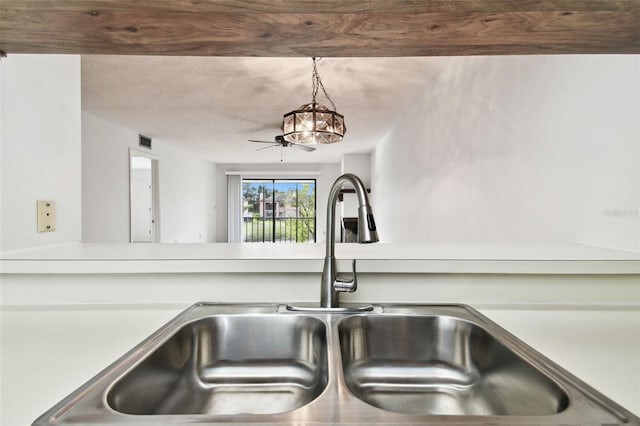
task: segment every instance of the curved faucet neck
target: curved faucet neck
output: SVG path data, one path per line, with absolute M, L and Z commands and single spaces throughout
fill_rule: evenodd
M 330 191 L 327 213 L 327 228 L 326 251 L 326 256 L 331 258 L 335 257 L 335 213 L 338 196 L 343 186 L 347 183 L 351 184 L 355 190 L 358 200 L 359 207 L 365 206 L 369 206 L 369 202 L 365 187 L 361 180 L 354 174 L 347 173 L 339 177 L 334 183 Z

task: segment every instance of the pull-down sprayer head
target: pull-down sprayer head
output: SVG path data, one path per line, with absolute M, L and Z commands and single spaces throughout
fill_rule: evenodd
M 374 218 L 373 213 L 371 208 L 368 204 L 366 205 L 361 205 L 358 209 L 358 243 L 374 243 L 379 241 L 378 237 Z

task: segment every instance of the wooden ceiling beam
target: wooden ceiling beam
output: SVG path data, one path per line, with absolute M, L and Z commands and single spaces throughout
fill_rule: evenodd
M 606 0 L 579 1 L 575 0 L 423 0 L 355 1 L 261 0 L 250 2 L 242 0 L 100 0 L 3 0 L 0 4 L 0 50 L 9 53 L 131 54 L 140 55 L 247 56 L 414 56 L 449 55 L 619 53 L 640 53 L 640 1 Z

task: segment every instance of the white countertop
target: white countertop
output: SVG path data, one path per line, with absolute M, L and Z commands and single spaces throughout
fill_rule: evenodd
M 322 267 L 325 249 L 324 244 L 276 244 L 268 243 L 236 244 L 218 243 L 196 244 L 118 244 L 70 243 L 37 248 L 2 252 L 0 256 L 0 272 L 5 274 L 72 273 L 201 273 L 318 272 Z M 341 268 L 349 268 L 349 259 L 358 259 L 358 272 L 369 273 L 459 273 L 574 274 L 640 274 L 640 254 L 623 251 L 579 245 L 528 245 L 388 244 L 380 243 L 370 245 L 348 244 L 336 244 L 336 256 Z

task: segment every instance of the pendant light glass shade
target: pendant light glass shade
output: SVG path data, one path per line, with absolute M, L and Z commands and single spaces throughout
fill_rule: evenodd
M 329 110 L 326 106 L 316 103 L 310 103 L 301 106 L 296 110 L 284 115 L 283 124 L 283 135 L 286 141 L 302 144 L 329 144 L 341 141 L 346 130 L 344 123 L 344 117 L 340 114 L 334 111 Z
M 329 144 L 341 141 L 346 131 L 346 127 L 344 121 L 344 116 L 336 112 L 335 105 L 327 93 L 321 80 L 316 65 L 316 58 L 313 58 L 312 87 L 312 101 L 284 115 L 282 129 L 283 127 L 283 136 L 286 141 L 298 144 Z M 324 95 L 331 104 L 333 110 L 315 101 L 320 87 Z

